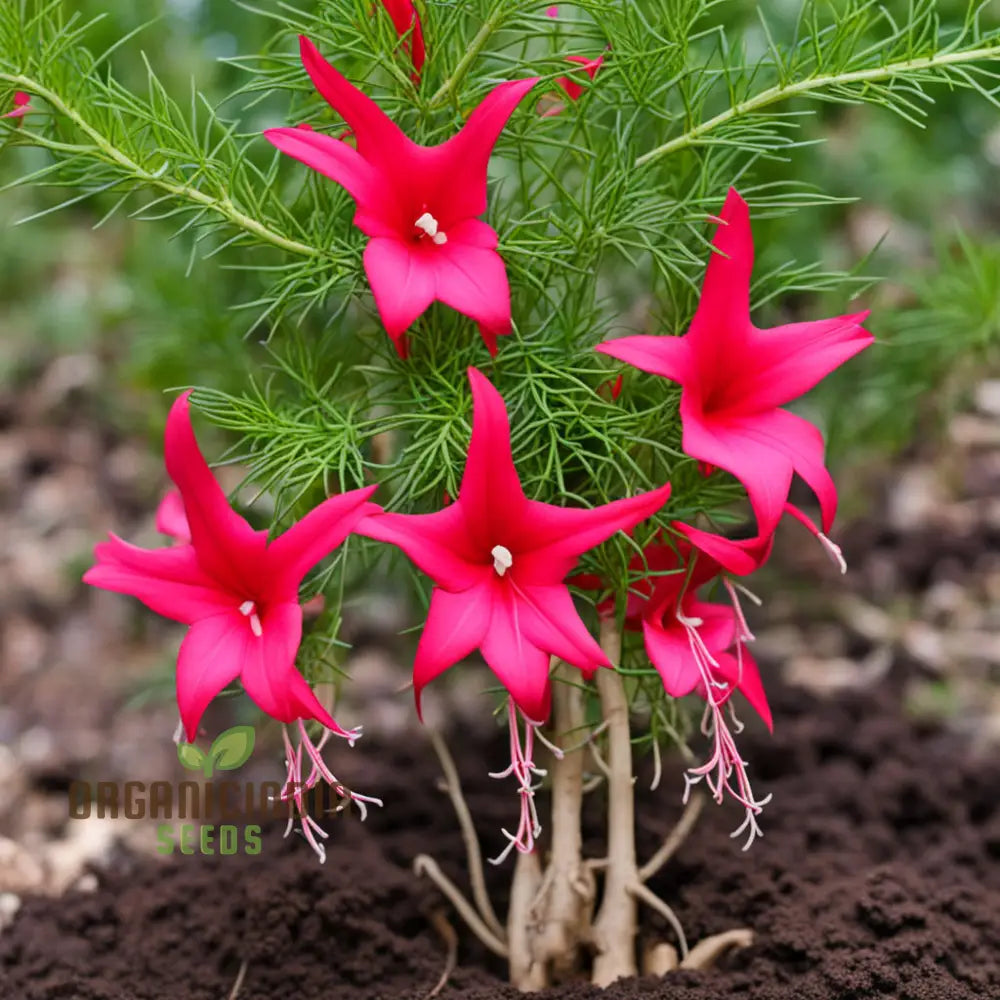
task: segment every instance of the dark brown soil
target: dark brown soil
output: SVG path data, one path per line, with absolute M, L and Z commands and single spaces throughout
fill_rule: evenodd
M 765 836 L 745 855 L 727 835 L 736 817 L 728 809 L 711 809 L 678 857 L 650 885 L 673 905 L 692 939 L 745 924 L 757 931 L 757 943 L 713 971 L 623 981 L 603 993 L 581 983 L 547 993 L 558 998 L 663 996 L 675 1000 L 871 1000 L 959 1000 L 1000 997 L 1000 767 L 944 731 L 902 721 L 892 696 L 853 692 L 825 702 L 795 690 L 777 690 L 775 737 L 747 736 L 746 747 L 758 785 L 775 794 L 765 816 Z M 327 864 L 321 868 L 299 837 L 283 841 L 278 830 L 267 832 L 260 857 L 184 857 L 161 863 L 126 856 L 100 877 L 97 892 L 26 900 L 12 927 L 0 934 L 0 995 L 6 1000 L 225 1000 L 244 961 L 248 964 L 238 1000 L 420 998 L 432 988 L 444 965 L 446 946 L 427 918 L 433 908 L 447 909 L 430 886 L 411 875 L 408 864 L 419 851 L 432 851 L 452 876 L 464 882 L 461 844 L 430 752 L 419 743 L 382 749 L 361 744 L 340 761 L 345 778 L 387 799 L 365 824 L 335 823 Z M 464 739 L 461 772 L 488 851 L 515 806 L 512 790 L 484 777 L 503 752 L 501 739 L 486 748 Z M 504 970 L 448 912 L 460 936 L 459 965 L 442 996 L 468 1000 L 519 996 L 503 982 Z M 640 839 L 643 854 L 650 853 L 678 815 L 677 795 L 669 788 L 644 798 Z M 645 913 L 644 939 L 670 939 L 666 927 Z M 509 868 L 488 871 L 501 903 Z

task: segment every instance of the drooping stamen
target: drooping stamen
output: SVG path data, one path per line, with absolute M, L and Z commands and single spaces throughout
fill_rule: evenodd
M 367 804 L 383 805 L 382 800 L 354 792 L 339 781 L 322 758 L 322 751 L 332 733 L 326 727 L 318 744 L 314 743 L 301 718 L 298 722 L 299 742 L 297 747 L 293 748 L 286 726 L 282 731 L 285 749 L 287 774 L 285 786 L 280 799 L 289 803 L 289 817 L 285 832 L 286 838 L 294 827 L 295 819 L 299 819 L 301 832 L 322 863 L 326 856 L 325 847 L 315 837 L 327 838 L 328 834 L 308 812 L 305 794 L 316 786 L 321 778 L 342 800 L 335 811 L 339 812 L 351 803 L 357 804 L 362 822 L 367 818 Z M 303 778 L 303 760 L 304 752 L 312 765 L 308 777 Z M 352 732 L 348 742 L 352 746 L 357 734 Z
M 848 567 L 844 556 L 841 547 L 837 545 L 823 533 L 819 532 L 817 537 L 824 549 L 838 568 L 842 574 L 846 574 Z
M 513 564 L 513 556 L 509 549 L 501 545 L 495 545 L 491 551 L 494 569 L 499 576 L 503 577 L 507 570 L 511 568 Z
M 738 629 L 736 639 L 739 646 L 746 642 L 752 642 L 756 638 L 750 629 L 746 619 L 737 593 L 737 589 L 727 574 L 722 574 L 723 585 L 729 595 L 736 617 Z M 759 605 L 761 601 L 740 585 L 739 589 L 753 599 Z
M 415 222 L 414 226 L 427 234 L 436 245 L 444 245 L 447 241 L 447 235 L 443 232 L 439 231 L 438 223 L 434 216 L 425 211 Z
M 756 818 L 771 798 L 771 794 L 760 800 L 756 800 L 746 771 L 747 762 L 741 757 L 726 719 L 724 709 L 734 689 L 732 685 L 716 680 L 712 674 L 712 668 L 718 665 L 698 632 L 701 620 L 685 616 L 678 604 L 676 614 L 677 620 L 685 629 L 692 655 L 700 673 L 706 701 L 706 707 L 701 730 L 714 741 L 713 753 L 703 765 L 689 769 L 685 776 L 684 803 L 688 801 L 691 788 L 704 779 L 716 802 L 722 802 L 726 791 L 745 808 L 746 819 L 731 836 L 739 836 L 749 828 L 748 838 L 742 849 L 746 851 L 762 832 Z M 739 726 L 738 720 L 734 718 L 734 725 Z
M 844 575 L 847 571 L 847 564 L 841 548 L 837 545 L 826 535 L 817 526 L 805 513 L 795 506 L 786 502 L 784 506 L 784 511 L 795 518 L 814 535 L 823 547 L 826 553 Z
M 256 608 L 255 602 L 251 600 L 246 600 L 239 606 L 239 612 L 244 616 L 248 617 L 252 633 L 257 637 L 262 637 L 262 626 Z
M 524 742 L 522 746 L 517 720 L 518 710 L 512 698 L 508 700 L 508 708 L 511 760 L 510 766 L 502 772 L 490 772 L 489 777 L 500 779 L 514 775 L 519 782 L 520 818 L 516 834 L 512 834 L 504 827 L 501 831 L 509 842 L 496 858 L 488 859 L 492 865 L 500 865 L 515 847 L 521 853 L 529 853 L 534 849 L 535 839 L 540 835 L 542 827 L 539 821 L 534 800 L 534 792 L 538 786 L 532 784 L 532 777 L 544 777 L 547 771 L 536 767 L 533 761 L 533 744 L 537 725 L 524 718 Z

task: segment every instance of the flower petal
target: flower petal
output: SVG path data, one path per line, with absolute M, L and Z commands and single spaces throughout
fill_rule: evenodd
M 590 81 L 593 81 L 604 60 L 603 55 L 594 59 L 584 56 L 566 56 L 567 61 L 578 64 L 586 74 Z M 578 100 L 585 90 L 584 85 L 576 80 L 566 77 L 559 77 L 554 81 L 566 94 L 572 102 Z
M 473 425 L 466 463 L 456 505 L 466 518 L 468 536 L 484 557 L 497 544 L 507 544 L 508 525 L 515 524 L 527 504 L 512 458 L 509 422 L 506 407 L 501 395 L 483 374 L 470 366 L 468 373 L 473 399 Z
M 578 667 L 589 678 L 597 668 L 611 666 L 610 661 L 581 619 L 565 586 L 519 587 L 512 579 L 511 584 L 518 602 L 518 621 L 525 636 L 531 643 L 544 651 Z
M 421 692 L 428 683 L 479 647 L 490 621 L 492 613 L 492 587 L 487 584 L 455 595 L 436 587 L 432 592 L 427 618 L 416 652 L 413 679 L 417 711 L 421 716 Z
M 695 374 L 690 345 L 685 337 L 644 335 L 626 337 L 600 343 L 594 350 L 625 362 L 637 368 L 675 381 L 685 385 L 694 380 Z
M 512 331 L 509 284 L 503 259 L 493 250 L 459 243 L 449 237 L 448 243 L 437 248 L 433 260 L 436 298 L 452 308 L 476 321 L 491 354 L 495 356 L 497 348 L 496 338 Z
M 673 522 L 672 527 L 687 538 L 691 545 L 700 552 L 699 562 L 709 561 L 718 565 L 718 567 L 735 576 L 747 576 L 759 569 L 768 559 L 773 548 L 774 532 L 747 539 L 734 540 L 692 527 L 679 522 Z
M 723 654 L 717 657 L 718 665 L 713 672 L 736 686 L 766 724 L 769 730 L 773 731 L 773 718 L 763 685 L 758 666 L 748 650 L 744 647 L 741 656 L 741 661 L 731 654 Z
M 262 135 L 279 150 L 331 179 L 345 188 L 358 205 L 354 223 L 370 236 L 387 236 L 396 233 L 392 221 L 400 212 L 393 200 L 393 187 L 381 182 L 378 173 L 357 151 L 342 141 L 321 133 L 296 127 L 267 129 Z M 391 207 L 385 206 L 388 199 Z
M 364 252 L 364 265 L 383 324 L 401 355 L 405 357 L 404 335 L 413 322 L 429 307 L 435 297 L 435 270 L 429 253 L 419 247 L 410 247 L 398 239 L 377 237 L 370 240 Z
M 387 513 L 363 518 L 354 529 L 357 534 L 398 546 L 425 573 L 444 589 L 451 592 L 461 592 L 482 583 L 493 572 L 484 555 L 480 556 L 479 551 L 469 535 L 467 522 L 460 505 L 455 503 L 433 514 L 409 515 Z
M 477 219 L 465 219 L 448 230 L 448 245 L 457 244 L 495 250 L 498 244 L 498 237 L 496 231 L 484 221 Z
M 689 617 L 701 619 L 702 624 L 697 627 L 701 639 L 711 654 L 716 657 L 731 647 L 736 637 L 737 623 L 736 613 L 732 607 L 693 599 L 684 603 L 684 614 Z
M 294 664 L 301 638 L 302 608 L 295 602 L 282 602 L 266 608 L 261 623 L 261 636 L 256 636 L 247 628 L 245 650 L 241 676 L 246 693 L 266 714 L 278 721 L 287 723 L 300 719 L 314 719 L 339 735 L 348 735 L 322 705 Z
M 875 337 L 861 325 L 869 313 L 863 312 L 826 320 L 789 324 L 766 330 L 753 328 L 747 347 L 748 370 L 740 389 L 748 409 L 760 410 L 776 408 L 806 393 L 834 369 L 873 343 Z
M 792 463 L 783 449 L 774 443 L 761 442 L 758 435 L 748 431 L 749 418 L 742 422 L 736 420 L 712 421 L 703 417 L 699 411 L 689 404 L 689 395 L 686 391 L 682 396 L 680 409 L 683 427 L 683 449 L 688 455 L 721 468 L 738 478 L 747 490 L 758 524 L 758 532 L 761 536 L 772 534 L 783 512 L 783 505 L 787 499 L 793 473 Z
M 824 531 L 829 533 L 835 519 L 838 501 L 836 487 L 824 463 L 825 445 L 820 431 L 805 419 L 785 410 L 777 409 L 765 414 L 757 414 L 741 422 L 744 440 L 751 440 L 759 447 L 770 449 L 785 455 L 792 468 L 811 488 L 819 500 Z
M 256 531 L 232 509 L 200 451 L 190 422 L 189 405 L 190 392 L 185 392 L 174 403 L 168 416 L 165 435 L 165 460 L 168 473 L 181 492 L 195 550 L 199 563 L 208 574 L 235 592 L 244 591 L 248 582 L 259 582 L 266 542 L 266 532 Z
M 517 105 L 538 82 L 536 77 L 502 83 L 494 87 L 472 113 L 461 131 L 441 145 L 422 149 L 419 155 L 428 175 L 435 174 L 436 197 L 428 197 L 428 203 L 439 203 L 442 207 L 438 219 L 444 232 L 449 232 L 452 223 L 482 215 L 486 209 L 486 186 L 488 161 L 498 137 Z
M 369 486 L 331 497 L 321 503 L 272 542 L 267 549 L 268 575 L 272 579 L 271 590 L 280 593 L 296 593 L 302 578 L 312 567 L 334 551 L 340 545 L 361 519 L 367 515 L 381 513 L 381 507 L 366 502 L 378 486 Z
M 303 64 L 317 90 L 348 124 L 356 137 L 358 153 L 371 164 L 391 164 L 415 146 L 375 102 L 352 84 L 320 55 L 314 44 L 306 36 L 300 36 L 300 53 Z
M 512 589 L 495 585 L 492 617 L 480 647 L 486 662 L 529 721 L 539 724 L 547 720 L 551 709 L 551 685 L 549 677 L 549 656 L 530 641 L 524 633 L 519 622 L 518 603 Z
M 683 697 L 695 689 L 701 679 L 701 675 L 685 633 L 680 628 L 665 628 L 648 620 L 643 620 L 643 634 L 646 651 L 650 661 L 660 675 L 666 692 L 674 697 Z
M 421 71 L 425 61 L 425 46 L 420 19 L 412 0 L 382 0 L 383 5 L 388 13 L 399 36 L 403 39 L 409 32 L 409 37 L 404 39 L 403 48 L 410 56 L 414 69 L 413 78 L 415 82 L 419 82 Z
M 572 570 L 581 554 L 598 545 L 620 530 L 628 531 L 660 509 L 669 499 L 671 487 L 669 483 L 658 489 L 589 509 L 565 508 L 530 500 L 516 543 L 518 554 L 514 569 L 519 582 L 536 584 L 559 583 Z
M 697 344 L 697 352 L 700 356 L 703 350 L 722 360 L 726 353 L 742 343 L 749 324 L 750 282 L 754 260 L 754 250 L 748 205 L 734 188 L 730 188 L 719 218 L 721 222 L 713 242 L 714 251 L 708 263 L 698 306 L 688 334 Z
M 196 738 L 199 723 L 206 708 L 215 696 L 239 675 L 245 660 L 247 641 L 252 637 L 245 618 L 233 609 L 195 622 L 182 642 L 178 658 L 176 681 L 176 691 L 180 715 L 188 740 L 192 742 Z
M 170 490 L 165 494 L 156 511 L 156 527 L 159 532 L 185 544 L 189 544 L 191 540 L 190 530 L 180 493 L 176 490 Z
M 149 550 L 131 545 L 112 534 L 107 542 L 95 546 L 96 564 L 83 575 L 84 582 L 95 587 L 136 597 L 154 612 L 176 621 L 191 623 L 208 616 L 217 614 L 221 609 L 235 607 L 233 597 L 202 569 L 193 547 L 185 545 Z

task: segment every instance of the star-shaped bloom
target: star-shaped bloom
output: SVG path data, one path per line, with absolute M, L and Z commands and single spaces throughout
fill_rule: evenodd
M 23 91 L 15 91 L 13 101 L 14 109 L 1 115 L 0 118 L 13 118 L 19 120 L 15 123 L 20 126 L 22 118 L 31 110 L 30 101 L 31 99 L 29 94 Z
M 594 59 L 583 56 L 567 56 L 566 61 L 578 64 L 592 83 L 604 61 L 604 54 Z M 559 77 L 554 81 L 565 93 L 570 100 L 575 101 L 581 97 L 585 89 L 584 84 L 569 77 Z
M 204 710 L 216 694 L 239 676 L 248 695 L 267 714 L 283 723 L 312 718 L 334 733 L 351 739 L 355 734 L 341 728 L 322 705 L 294 664 L 301 638 L 302 612 L 298 597 L 299 584 L 308 570 L 335 549 L 365 515 L 381 510 L 367 501 L 376 487 L 368 487 L 329 498 L 277 538 L 269 541 L 267 531 L 254 529 L 231 508 L 198 447 L 190 421 L 187 392 L 175 402 L 168 417 L 165 439 L 166 466 L 183 503 L 183 522 L 172 502 L 159 511 L 158 526 L 166 533 L 181 537 L 186 523 L 191 542 L 152 550 L 136 547 L 113 535 L 95 548 L 96 564 L 84 574 L 84 581 L 99 588 L 132 595 L 159 614 L 190 626 L 179 651 L 176 685 L 180 715 L 189 739 L 194 740 Z
M 592 83 L 606 58 L 602 55 L 593 59 L 583 56 L 567 56 L 566 61 L 577 64 Z M 557 78 L 553 81 L 563 92 L 568 99 L 573 102 L 578 101 L 585 91 L 585 84 L 570 77 L 562 76 Z M 565 105 L 556 94 L 546 94 L 539 103 L 539 111 L 542 117 L 553 117 L 559 115 L 565 109 Z
M 475 320 L 491 354 L 496 354 L 496 337 L 511 333 L 510 292 L 504 263 L 496 251 L 498 234 L 479 217 L 486 211 L 487 164 L 494 145 L 515 107 L 532 88 L 537 78 L 500 83 L 482 100 L 459 133 L 438 146 L 423 146 L 411 141 L 379 107 L 322 58 L 308 38 L 300 38 L 302 62 L 319 92 L 346 121 L 356 139 L 356 149 L 330 136 L 295 128 L 272 128 L 263 134 L 275 147 L 342 185 L 356 202 L 354 224 L 370 237 L 364 253 L 364 265 L 382 321 L 400 356 L 407 356 L 406 330 L 436 299 Z
M 757 818 L 770 796 L 758 800 L 754 795 L 744 761 L 736 745 L 726 710 L 734 693 L 739 690 L 771 729 L 772 717 L 757 665 L 745 645 L 752 638 L 727 575 L 721 577 L 733 601 L 732 607 L 702 601 L 697 595 L 698 588 L 711 579 L 721 567 L 711 556 L 696 550 L 682 537 L 674 553 L 674 567 L 683 571 L 658 578 L 641 617 L 646 653 L 661 678 L 666 692 L 677 698 L 695 691 L 707 704 L 701 730 L 712 739 L 712 751 L 706 763 L 689 769 L 685 777 L 687 787 L 704 780 L 718 803 L 728 794 L 744 806 L 745 820 L 732 836 L 747 832 L 746 850 L 760 832 Z M 766 557 L 757 540 L 753 539 L 738 548 L 720 551 L 741 560 Z
M 397 545 L 435 582 L 426 624 L 417 647 L 413 682 L 418 701 L 424 685 L 478 648 L 523 715 L 534 724 L 546 720 L 550 709 L 549 655 L 577 666 L 587 676 L 611 664 L 578 615 L 564 581 L 582 554 L 621 530 L 629 530 L 656 512 L 669 499 L 670 485 L 591 509 L 557 506 L 525 498 L 513 461 L 507 412 L 501 395 L 478 370 L 469 368 L 473 402 L 473 429 L 462 483 L 456 501 L 436 513 L 420 515 L 384 514 L 366 519 L 357 531 L 370 537 Z
M 695 691 L 708 701 L 708 684 L 712 685 L 715 699 L 720 700 L 739 689 L 771 729 L 773 723 L 757 665 L 742 642 L 743 619 L 739 608 L 702 601 L 697 596 L 697 589 L 718 575 L 719 564 L 682 542 L 676 551 L 659 545 L 656 559 L 662 567 L 678 570 L 675 574 L 659 576 L 641 613 L 644 642 L 649 659 L 660 675 L 667 693 L 674 697 L 681 697 Z M 673 554 L 670 560 L 662 549 Z M 736 647 L 736 655 L 729 651 Z
M 397 34 L 403 41 L 402 48 L 410 57 L 413 67 L 412 78 L 415 84 L 419 82 L 426 55 L 421 23 L 418 13 L 412 0 L 380 0 L 389 15 Z
M 781 516 L 794 472 L 799 474 L 819 497 L 824 531 L 829 531 L 836 513 L 837 491 L 824 463 L 824 442 L 816 426 L 780 407 L 811 389 L 831 371 L 869 345 L 874 337 L 861 325 L 868 312 L 760 330 L 749 321 L 749 291 L 754 252 L 747 203 L 730 188 L 722 213 L 699 304 L 688 332 L 683 336 L 633 336 L 603 343 L 596 349 L 634 366 L 680 383 L 684 451 L 701 462 L 729 471 L 745 485 L 756 516 L 760 535 L 770 535 Z

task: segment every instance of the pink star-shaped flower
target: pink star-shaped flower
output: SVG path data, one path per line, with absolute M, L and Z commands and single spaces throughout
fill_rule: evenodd
M 578 64 L 586 74 L 590 81 L 594 80 L 598 71 L 604 63 L 605 55 L 593 59 L 583 56 L 567 56 L 565 60 Z M 570 100 L 575 101 L 581 97 L 585 88 L 583 84 L 568 77 L 559 77 L 554 81 L 565 93 Z
M 22 118 L 31 110 L 30 101 L 30 95 L 23 91 L 15 91 L 13 102 L 14 106 L 13 110 L 0 115 L 0 118 L 12 118 L 19 120 L 15 123 L 20 126 Z
M 564 581 L 582 554 L 621 530 L 628 530 L 660 509 L 669 497 L 671 485 L 591 509 L 562 507 L 526 499 L 513 463 L 507 410 L 499 393 L 479 371 L 469 368 L 473 399 L 473 428 L 463 480 L 456 501 L 434 514 L 408 515 L 389 513 L 366 519 L 357 532 L 398 546 L 435 582 L 427 620 L 417 648 L 414 669 L 414 685 L 418 703 L 422 689 L 429 682 L 477 648 L 526 718 L 535 724 L 546 720 L 550 709 L 549 659 L 552 654 L 578 667 L 587 676 L 611 664 L 578 615 Z
M 440 301 L 475 320 L 491 355 L 497 352 L 497 336 L 511 333 L 510 293 L 504 262 L 497 253 L 498 234 L 479 217 L 486 211 L 487 164 L 494 144 L 518 102 L 535 86 L 536 78 L 498 84 L 474 110 L 462 130 L 443 144 L 427 147 L 413 142 L 368 98 L 320 56 L 314 45 L 304 36 L 300 40 L 303 63 L 317 89 L 347 122 L 356 140 L 356 149 L 330 136 L 294 128 L 269 129 L 263 134 L 274 146 L 342 185 L 357 203 L 354 224 L 370 237 L 363 260 L 382 321 L 401 358 L 407 356 L 406 330 L 434 301 Z
M 380 0 L 389 15 L 395 29 L 400 38 L 404 39 L 402 48 L 410 57 L 414 70 L 412 77 L 414 83 L 419 83 L 426 55 L 421 23 L 418 13 L 412 0 Z
M 771 715 L 756 663 L 742 644 L 741 631 L 744 626 L 741 613 L 738 608 L 701 601 L 697 596 L 698 588 L 716 576 L 720 567 L 712 559 L 682 543 L 677 551 L 661 545 L 653 557 L 661 569 L 673 568 L 679 572 L 658 577 L 641 612 L 642 627 L 647 655 L 660 675 L 667 693 L 675 697 L 681 697 L 695 691 L 708 701 L 707 684 L 727 685 L 729 693 L 739 689 L 768 725 L 772 727 Z M 717 699 L 723 700 L 720 689 L 713 693 Z M 728 651 L 738 645 L 738 657 Z
M 829 531 L 836 513 L 837 491 L 824 463 L 824 443 L 820 432 L 806 420 L 780 407 L 809 390 L 831 371 L 869 345 L 874 338 L 861 324 L 868 312 L 845 315 L 834 319 L 789 324 L 770 329 L 755 328 L 749 318 L 749 291 L 754 252 L 747 203 L 730 188 L 722 213 L 699 304 L 688 332 L 683 336 L 635 336 L 602 343 L 597 350 L 634 366 L 680 383 L 684 451 L 699 461 L 729 471 L 745 485 L 756 516 L 760 535 L 769 535 L 780 519 L 794 472 L 810 485 L 820 501 L 824 531 Z
M 309 569 L 335 549 L 365 515 L 381 510 L 367 502 L 376 487 L 367 487 L 329 498 L 277 538 L 269 541 L 267 531 L 254 529 L 231 508 L 199 449 L 189 419 L 188 392 L 174 402 L 166 426 L 165 455 L 168 473 L 178 489 L 183 510 L 169 496 L 158 512 L 157 527 L 181 540 L 188 531 L 190 541 L 151 551 L 131 545 L 113 535 L 95 548 L 96 564 L 84 574 L 84 581 L 99 588 L 132 595 L 159 614 L 190 626 L 179 651 L 176 687 L 181 718 L 189 739 L 194 739 L 202 713 L 215 695 L 238 677 L 252 700 L 267 714 L 282 722 L 314 718 L 334 733 L 350 738 L 356 735 L 341 728 L 321 704 L 294 664 L 301 637 L 302 613 L 298 597 L 299 584 Z

